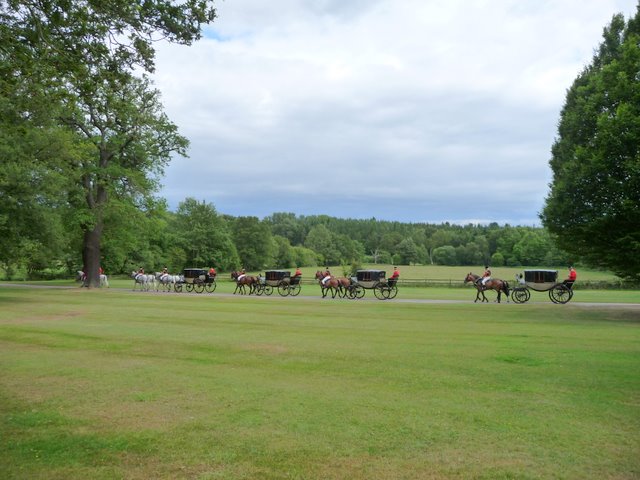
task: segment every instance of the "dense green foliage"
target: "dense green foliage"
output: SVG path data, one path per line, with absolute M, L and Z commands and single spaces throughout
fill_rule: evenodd
M 623 276 L 640 279 L 640 3 L 636 15 L 626 23 L 622 15 L 616 15 L 604 32 L 604 40 L 595 54 L 592 62 L 578 77 L 568 92 L 558 127 L 558 138 L 553 146 L 550 164 L 554 175 L 552 185 L 542 216 L 543 224 L 557 237 L 561 247 L 593 265 L 608 268 Z
M 261 220 L 255 217 L 234 217 L 219 215 L 213 205 L 189 198 L 180 204 L 176 212 L 169 212 L 163 202 L 148 203 L 142 212 L 125 204 L 109 213 L 101 264 L 109 274 L 124 273 L 142 266 L 151 271 L 167 266 L 172 272 L 193 266 L 206 267 L 213 266 L 224 271 L 242 267 L 254 271 L 261 269 L 334 265 L 357 265 L 362 263 L 458 265 L 476 265 L 509 266 L 532 265 L 562 266 L 568 264 L 567 256 L 556 248 L 546 229 L 535 227 L 489 225 L 415 224 L 374 220 L 344 219 L 325 216 L 297 216 L 291 213 L 277 213 Z M 81 260 L 77 251 L 60 249 L 63 254 L 47 251 L 48 256 L 38 268 L 31 267 L 33 276 L 41 275 L 54 265 L 68 265 L 67 274 L 75 272 Z M 14 268 L 21 264 L 22 256 L 11 257 Z
M 187 141 L 163 113 L 158 91 L 153 88 L 145 74 L 154 70 L 154 42 L 160 39 L 188 45 L 199 38 L 201 25 L 214 20 L 215 10 L 204 0 L 196 0 L 182 3 L 160 0 L 121 1 L 117 0 L 58 0 L 45 2 L 38 0 L 1 0 L 0 5 L 0 68 L 2 75 L 0 106 L 8 128 L 2 132 L 0 140 L 3 170 L 1 182 L 15 184 L 12 174 L 25 183 L 37 188 L 41 183 L 55 186 L 55 194 L 38 196 L 38 190 L 30 189 L 21 194 L 5 193 L 11 205 L 0 212 L 0 226 L 10 230 L 11 240 L 0 245 L 9 258 L 13 257 L 10 241 L 19 236 L 36 245 L 42 244 L 39 233 L 32 233 L 21 224 L 12 227 L 7 220 L 13 206 L 29 195 L 36 197 L 21 203 L 20 208 L 40 224 L 38 214 L 42 206 L 54 200 L 65 212 L 53 211 L 50 218 L 63 217 L 68 231 L 80 237 L 82 260 L 90 285 L 97 285 L 104 231 L 109 228 L 108 219 L 123 218 L 115 212 L 132 206 L 142 210 L 156 189 L 158 179 L 173 153 L 186 154 Z M 42 152 L 34 143 L 43 138 L 53 139 L 60 148 L 54 151 L 46 143 Z M 24 166 L 9 170 L 17 160 L 26 159 Z M 32 171 L 41 176 L 35 182 L 31 180 Z

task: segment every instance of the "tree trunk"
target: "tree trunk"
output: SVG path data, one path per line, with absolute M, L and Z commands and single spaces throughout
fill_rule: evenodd
M 92 230 L 85 230 L 83 241 L 83 258 L 86 278 L 84 284 L 84 286 L 91 288 L 96 287 L 100 287 L 100 275 L 99 271 L 100 265 L 100 249 L 102 229 L 102 223 L 94 226 Z

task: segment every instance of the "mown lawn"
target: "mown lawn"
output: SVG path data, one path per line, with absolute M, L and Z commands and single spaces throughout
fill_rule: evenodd
M 221 295 L 155 295 L 116 290 L 1 288 L 0 293 L 0 468 L 3 478 L 55 479 L 116 478 L 282 479 L 467 478 L 639 478 L 640 470 L 640 311 L 634 306 L 615 308 L 553 305 L 549 301 L 523 305 L 427 304 L 369 301 L 334 301 L 315 298 L 240 298 Z

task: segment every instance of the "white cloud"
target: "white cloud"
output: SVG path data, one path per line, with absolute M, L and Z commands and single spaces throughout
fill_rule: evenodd
M 208 37 L 190 47 L 159 45 L 155 82 L 162 92 L 167 113 L 191 141 L 190 159 L 175 159 L 166 171 L 163 194 L 173 207 L 189 195 L 212 202 L 219 211 L 230 214 L 263 216 L 280 210 L 302 214 L 324 213 L 344 217 L 371 217 L 413 221 L 462 221 L 471 217 L 513 223 L 535 224 L 551 178 L 547 163 L 566 89 L 590 59 L 612 14 L 622 12 L 628 17 L 636 8 L 633 0 L 587 2 L 563 0 L 524 2 L 519 0 L 375 1 L 237 0 L 219 3 L 219 19 L 205 31 Z

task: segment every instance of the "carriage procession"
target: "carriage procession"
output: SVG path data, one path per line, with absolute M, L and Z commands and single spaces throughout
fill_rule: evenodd
M 470 273 L 464 278 L 464 284 L 471 283 L 476 289 L 475 302 L 488 302 L 485 292 L 493 290 L 497 293 L 496 302 L 500 303 L 503 295 L 519 305 L 530 301 L 533 292 L 547 292 L 550 300 L 557 304 L 565 304 L 573 298 L 573 287 L 576 277 L 575 270 L 570 266 L 569 278 L 559 282 L 557 270 L 528 270 L 516 275 L 516 285 L 512 286 L 506 281 L 493 277 L 486 266 L 484 275 L 477 275 Z M 390 278 L 386 278 L 386 271 L 375 269 L 358 269 L 352 277 L 340 277 L 332 275 L 327 266 L 324 270 L 315 271 L 315 279 L 320 287 L 322 298 L 337 298 L 360 299 L 365 297 L 367 290 L 371 291 L 373 296 L 380 300 L 391 300 L 397 296 L 399 273 L 396 266 Z M 142 267 L 137 271 L 131 271 L 131 277 L 134 282 L 133 290 L 198 293 L 213 293 L 217 286 L 216 280 L 217 274 L 213 267 L 208 270 L 201 268 L 185 268 L 180 275 L 169 274 L 168 269 L 146 275 Z M 231 280 L 236 284 L 233 294 L 264 296 L 269 296 L 276 292 L 283 297 L 289 296 L 294 297 L 300 295 L 302 282 L 302 273 L 297 268 L 293 276 L 290 270 L 267 270 L 265 274 L 249 275 L 244 270 L 231 272 Z M 109 287 L 108 280 L 100 268 L 100 285 Z M 82 271 L 78 271 L 77 279 L 85 284 L 86 276 Z
M 315 277 L 321 290 L 322 297 L 357 299 L 363 298 L 368 290 L 372 291 L 374 297 L 380 300 L 389 300 L 397 297 L 399 272 L 395 266 L 391 277 L 387 279 L 385 270 L 357 270 L 352 277 L 337 277 L 331 274 L 328 268 L 316 272 Z M 131 271 L 131 277 L 135 283 L 132 290 L 199 293 L 213 293 L 216 289 L 216 269 L 187 268 L 179 275 L 171 275 L 166 268 L 161 272 L 146 275 L 142 267 L 137 271 Z M 300 295 L 302 282 L 302 274 L 298 268 L 292 276 L 291 270 L 267 270 L 264 275 L 249 275 L 244 270 L 231 272 L 231 280 L 237 284 L 232 294 L 269 296 L 276 292 L 283 297 L 289 296 L 294 297 Z

